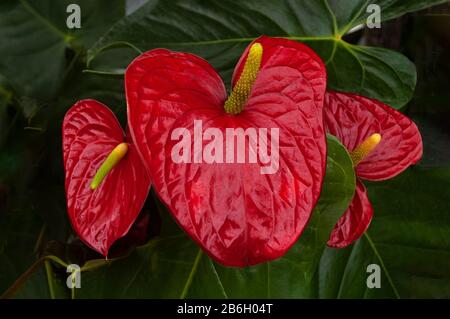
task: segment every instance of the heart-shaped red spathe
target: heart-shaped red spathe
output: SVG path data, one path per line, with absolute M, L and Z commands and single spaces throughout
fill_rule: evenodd
M 150 180 L 145 167 L 133 143 L 127 139 L 116 118 L 109 108 L 94 100 L 83 100 L 78 102 L 66 113 L 63 123 L 62 133 L 63 139 L 63 152 L 65 172 L 65 185 L 67 201 L 68 214 L 74 229 L 81 239 L 92 248 L 105 256 L 113 243 L 126 234 L 136 219 L 146 199 L 150 186 Z M 97 189 L 91 190 L 90 185 L 98 169 L 113 149 L 119 144 L 124 142 L 128 142 L 128 151 L 124 158 L 110 171 Z
M 338 138 L 348 150 L 352 151 L 371 135 L 376 133 L 381 135 L 381 140 L 374 150 L 355 167 L 357 177 L 364 180 L 377 181 L 393 178 L 421 159 L 423 150 L 423 146 L 420 133 L 413 121 L 403 114 L 379 101 L 349 93 L 331 92 L 326 92 L 324 106 L 324 119 L 327 131 Z M 354 198 L 351 204 L 335 226 L 328 243 L 329 246 L 339 248 L 346 247 L 362 236 L 369 226 L 373 216 L 374 210 L 369 200 L 366 189 L 360 180 L 358 180 Z
M 181 226 L 211 257 L 227 266 L 247 266 L 274 259 L 283 255 L 301 234 L 319 197 L 325 171 L 326 143 L 322 117 L 322 107 L 326 83 L 325 67 L 319 57 L 311 50 L 302 44 L 289 40 L 261 37 L 255 41 L 263 46 L 261 66 L 249 97 L 243 111 L 235 116 L 224 112 L 224 105 L 227 95 L 224 84 L 217 72 L 204 60 L 194 55 L 161 49 L 152 50 L 141 55 L 130 64 L 125 75 L 129 127 L 135 143 L 149 170 L 155 190 Z M 194 137 L 193 121 L 201 121 L 204 132 L 208 128 L 219 130 L 225 137 L 227 128 L 256 128 L 279 129 L 279 169 L 273 174 L 261 174 L 262 163 L 192 163 L 175 163 L 171 157 L 172 148 L 179 140 L 172 140 L 173 130 L 184 127 Z M 235 70 L 236 77 L 247 57 L 247 49 Z M 204 139 L 199 142 L 205 148 L 210 142 Z M 247 142 L 244 154 L 248 154 L 249 146 Z M 191 159 L 200 154 L 191 154 Z M 268 142 L 273 137 L 269 133 Z
M 348 150 L 352 151 L 372 134 L 379 133 L 382 137 L 379 145 L 362 161 L 356 167 L 356 175 L 364 180 L 377 181 L 386 180 L 396 176 L 421 159 L 423 151 L 422 141 L 419 130 L 413 121 L 403 114 L 379 101 L 354 94 L 329 91 L 326 94 L 324 112 L 324 118 L 327 130 L 331 134 L 337 137 Z

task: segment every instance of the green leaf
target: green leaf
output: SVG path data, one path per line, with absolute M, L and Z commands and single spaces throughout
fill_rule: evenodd
M 69 62 L 66 57 L 66 49 L 75 49 L 80 53 L 84 52 L 82 47 L 90 46 L 110 25 L 124 15 L 124 0 L 102 0 L 98 1 L 80 0 L 60 0 L 56 1 L 46 0 L 3 0 L 0 4 L 0 55 L 0 73 L 6 77 L 18 95 L 30 96 L 41 99 L 49 99 L 55 95 L 63 80 L 66 66 Z M 70 13 L 65 12 L 67 7 L 71 3 L 80 5 L 81 11 L 81 28 L 74 31 L 67 28 L 66 20 Z
M 197 245 L 183 233 L 157 239 L 137 249 L 130 257 L 112 261 L 106 266 L 81 273 L 82 288 L 76 290 L 76 296 L 84 298 L 94 298 L 109 297 L 114 298 L 127 297 L 158 298 L 201 297 L 206 298 L 263 297 L 310 297 L 316 295 L 314 276 L 321 256 L 332 229 L 336 222 L 348 205 L 353 195 L 355 184 L 355 177 L 351 160 L 345 148 L 333 137 L 328 138 L 328 157 L 327 172 L 321 197 L 308 226 L 298 241 L 285 256 L 275 261 L 243 269 L 223 267 L 213 261 L 199 249 Z
M 443 3 L 448 2 L 448 0 L 410 0 L 406 1 L 402 0 L 349 0 L 345 1 L 337 0 L 328 0 L 329 4 L 336 16 L 337 24 L 341 34 L 345 33 L 356 25 L 364 24 L 367 18 L 372 12 L 367 12 L 367 6 L 373 4 L 379 5 L 381 9 L 381 20 L 385 21 L 396 18 L 405 14 Z
M 336 46 L 333 58 L 329 60 L 328 67 L 329 88 L 341 91 L 351 91 L 366 96 L 376 98 L 393 107 L 400 107 L 407 103 L 411 98 L 415 88 L 417 78 L 414 64 L 401 54 L 393 51 L 382 48 L 369 47 L 349 44 L 343 41 L 336 42 Z M 343 82 L 348 88 L 342 88 Z
M 189 52 L 202 56 L 221 72 L 224 79 L 229 83 L 233 68 L 244 48 L 253 39 L 263 34 L 303 41 L 312 46 L 327 64 L 330 87 L 337 90 L 353 92 L 379 99 L 398 109 L 411 99 L 416 82 L 416 73 L 414 65 L 403 55 L 388 50 L 351 45 L 343 40 L 342 36 L 355 26 L 363 22 L 367 15 L 366 9 L 368 4 L 375 3 L 380 5 L 383 19 L 389 19 L 405 13 L 443 2 L 442 0 L 420 1 L 402 1 L 398 0 L 380 1 L 355 0 L 349 1 L 325 0 L 316 1 L 304 0 L 268 0 L 263 2 L 258 0 L 238 1 L 234 0 L 192 1 L 165 1 L 151 0 L 140 9 L 115 24 L 88 52 L 88 61 L 92 61 L 102 52 L 112 47 L 123 46 L 135 48 L 139 51 L 160 47 Z M 137 52 L 125 61 L 130 62 Z
M 319 275 L 320 289 L 320 297 L 331 298 L 369 298 L 390 297 L 413 298 L 450 298 L 450 276 L 448 270 L 450 266 L 450 222 L 448 194 L 450 193 L 450 168 L 430 169 L 413 168 L 393 180 L 381 183 L 370 183 L 369 188 L 369 197 L 375 209 L 374 217 L 368 232 L 352 246 L 346 249 L 328 249 L 322 258 Z M 382 273 L 380 289 L 368 289 L 366 285 L 367 274 L 366 269 L 369 264 L 379 264 Z

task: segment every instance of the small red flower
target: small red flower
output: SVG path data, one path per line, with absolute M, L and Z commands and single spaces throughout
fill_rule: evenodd
M 125 135 L 113 113 L 105 105 L 93 100 L 83 100 L 78 102 L 66 113 L 63 123 L 62 133 L 63 137 L 63 152 L 65 172 L 65 183 L 68 213 L 74 230 L 85 243 L 93 249 L 107 257 L 110 246 L 118 239 L 126 234 L 138 216 L 147 196 L 150 186 L 150 180 L 145 168 L 133 144 Z
M 224 84 L 217 72 L 204 60 L 194 55 L 161 49 L 152 50 L 141 55 L 130 64 L 125 75 L 129 127 L 135 143 L 149 171 L 155 190 L 184 230 L 212 257 L 225 265 L 246 266 L 277 258 L 285 253 L 301 234 L 319 197 L 325 169 L 326 145 L 322 114 L 323 100 L 326 84 L 326 70 L 319 57 L 311 50 L 298 42 L 261 36 L 244 53 L 234 72 L 232 92 L 228 98 Z M 214 133 L 214 139 L 226 136 L 228 129 L 256 129 L 279 130 L 279 164 L 271 174 L 261 174 L 261 169 L 267 163 L 242 161 L 236 163 L 237 153 L 258 152 L 262 146 L 251 146 L 250 137 L 243 148 L 231 150 L 230 156 L 235 162 L 226 159 L 226 147 L 215 148 L 214 160 L 207 163 L 202 157 L 211 147 L 212 135 L 187 143 L 193 148 L 183 149 L 183 161 L 175 162 L 171 153 L 178 143 L 180 128 L 186 136 L 196 138 L 208 129 Z M 201 121 L 203 127 L 196 131 L 195 121 Z M 268 149 L 273 151 L 275 146 L 269 142 Z M 270 132 L 269 141 L 275 136 Z
M 379 101 L 347 93 L 327 92 L 325 96 L 324 111 L 324 119 L 327 131 L 338 138 L 350 152 L 358 179 L 355 194 L 352 202 L 347 210 L 335 226 L 328 243 L 330 247 L 342 248 L 356 240 L 367 230 L 373 215 L 373 208 L 368 198 L 366 190 L 360 179 L 372 181 L 379 181 L 392 178 L 420 160 L 422 156 L 422 141 L 418 128 L 408 117 Z

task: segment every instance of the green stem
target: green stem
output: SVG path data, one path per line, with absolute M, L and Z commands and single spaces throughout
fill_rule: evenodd
M 48 260 L 44 260 L 46 272 L 48 285 L 51 299 L 56 299 L 53 283 L 53 272 L 51 264 Z
M 43 243 L 43 239 L 46 231 L 46 224 L 44 224 L 41 228 L 40 233 L 39 231 L 38 237 L 35 244 L 33 251 L 34 253 L 38 253 L 39 252 L 41 248 Z
M 375 255 L 379 261 L 382 269 L 384 271 L 389 283 L 390 284 L 397 299 L 399 299 L 401 298 L 386 267 L 381 256 L 378 251 L 375 245 L 371 239 L 367 231 L 364 234 L 364 235 L 372 249 L 373 249 Z
M 194 276 L 196 272 L 200 261 L 202 256 L 202 251 L 200 248 L 199 250 L 194 261 L 192 268 L 185 285 L 182 292 L 180 296 L 180 299 L 185 299 L 186 297 L 193 280 Z
M 71 289 L 71 299 L 75 299 L 75 291 L 77 288 L 73 285 Z M 78 277 L 78 270 L 74 270 L 76 271 L 71 275 L 74 276 L 76 278 L 77 275 Z
M 121 76 L 123 76 L 125 72 L 125 70 L 121 69 L 120 68 L 120 72 L 115 72 L 100 70 L 89 69 L 85 69 L 81 71 L 84 73 L 87 73 L 101 75 Z
M 41 132 L 41 133 L 46 131 L 45 130 L 45 129 L 38 127 L 33 127 L 27 126 L 23 128 L 25 129 L 24 130 L 32 131 Z
M 92 51 L 93 52 L 88 52 L 88 56 L 87 60 L 86 65 L 89 69 L 91 63 L 96 57 L 97 55 L 106 50 L 110 48 L 119 47 L 128 47 L 132 49 L 138 53 L 138 54 L 142 54 L 144 52 L 136 46 L 129 42 L 125 41 L 116 41 L 108 44 Z

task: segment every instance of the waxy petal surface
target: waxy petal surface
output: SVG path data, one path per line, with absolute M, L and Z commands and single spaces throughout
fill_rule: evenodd
M 63 124 L 63 151 L 65 171 L 65 184 L 68 213 L 73 227 L 76 232 L 85 243 L 98 252 L 106 256 L 111 245 L 118 239 L 126 234 L 136 219 L 146 199 L 150 186 L 150 180 L 146 168 L 140 158 L 133 144 L 125 139 L 124 133 L 113 113 L 104 105 L 94 100 L 83 100 L 76 103 L 66 114 Z M 127 154 L 108 174 L 98 188 L 93 191 L 90 187 L 92 180 L 99 168 L 114 147 L 123 142 L 127 142 L 129 146 Z
M 332 232 L 328 242 L 328 246 L 336 248 L 342 248 L 349 245 L 362 236 L 369 226 L 372 219 L 374 210 L 368 198 L 366 189 L 360 181 L 357 181 L 354 197 L 349 207 L 338 221 Z
M 282 256 L 301 234 L 319 197 L 325 168 L 326 144 L 324 130 L 321 118 L 321 109 L 326 83 L 326 75 L 324 65 L 312 51 L 303 45 L 286 40 L 265 38 L 260 38 L 264 51 L 260 71 L 243 112 L 233 115 L 226 114 L 223 107 L 227 96 L 224 84 L 215 70 L 204 60 L 194 55 L 159 49 L 144 53 L 130 64 L 125 75 L 129 125 L 134 140 L 149 169 L 156 192 L 168 207 L 179 224 L 212 257 L 223 264 L 233 266 L 244 266 L 256 264 Z M 227 128 L 256 128 L 279 128 L 279 169 L 273 174 L 260 174 L 261 163 L 174 163 L 171 157 L 172 148 L 180 141 L 170 139 L 175 128 L 186 128 L 194 137 L 194 120 L 202 120 L 203 132 L 208 128 L 213 128 L 225 137 Z M 210 140 L 196 139 L 203 149 L 209 144 Z M 201 160 L 201 152 L 190 156 Z M 249 146 L 248 142 L 244 151 L 248 155 Z M 270 145 L 271 133 L 268 138 Z
M 363 179 L 375 181 L 389 179 L 399 174 L 411 165 L 416 163 L 421 159 L 423 150 L 422 141 L 418 128 L 409 118 L 392 108 L 378 101 L 348 93 L 327 92 L 325 96 L 324 111 L 324 118 L 327 131 L 338 138 L 349 151 L 353 150 L 367 138 L 375 133 L 381 134 L 381 142 L 368 156 L 357 165 L 356 170 L 357 176 Z

